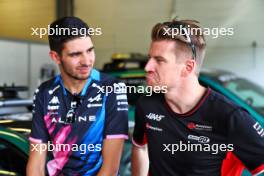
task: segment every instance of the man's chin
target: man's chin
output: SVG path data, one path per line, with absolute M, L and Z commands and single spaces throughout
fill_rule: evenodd
M 83 81 L 88 79 L 90 75 L 89 74 L 87 75 L 78 75 L 72 76 L 74 79 L 78 80 Z
M 80 80 L 87 80 L 89 78 L 89 74 L 87 77 L 87 75 L 85 76 L 78 76 L 77 79 Z
M 153 87 L 157 85 L 155 81 L 154 83 L 154 81 L 150 79 L 146 79 L 146 83 L 148 87 L 149 86 Z
M 91 73 L 91 71 L 90 71 L 85 74 L 78 74 L 77 77 L 79 80 L 86 80 L 90 77 Z

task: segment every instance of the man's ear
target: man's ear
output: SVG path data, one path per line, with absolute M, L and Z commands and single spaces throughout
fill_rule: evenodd
M 184 68 L 182 72 L 182 76 L 187 77 L 188 76 L 193 72 L 195 72 L 195 60 L 191 59 L 187 59 L 184 64 Z
M 51 50 L 49 53 L 49 54 L 51 58 L 55 63 L 59 65 L 60 63 L 61 65 L 61 58 L 57 52 Z

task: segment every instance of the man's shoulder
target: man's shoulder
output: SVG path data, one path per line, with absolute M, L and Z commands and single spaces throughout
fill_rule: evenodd
M 211 115 L 213 115 L 214 119 L 225 122 L 227 119 L 229 122 L 230 118 L 231 117 L 232 117 L 235 112 L 245 112 L 247 115 L 248 113 L 246 109 L 245 109 L 241 106 L 237 104 L 220 93 L 213 91 L 212 90 L 211 94 L 208 99 L 209 99 L 207 103 L 207 111 L 210 112 Z
M 241 108 L 240 106 L 231 100 L 229 99 L 224 95 L 220 93 L 213 90 L 211 90 L 211 93 L 209 97 L 209 103 L 213 105 L 218 106 L 220 108 L 233 110 Z
M 41 93 L 47 92 L 50 93 L 54 91 L 54 89 L 58 89 L 60 86 L 59 80 L 60 81 L 59 75 L 56 76 L 44 82 L 39 85 L 35 92 L 36 93 L 40 92 Z

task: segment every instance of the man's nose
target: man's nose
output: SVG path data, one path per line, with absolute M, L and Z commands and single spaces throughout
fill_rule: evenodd
M 83 54 L 80 60 L 80 64 L 83 65 L 89 65 L 91 63 L 91 59 L 89 55 L 85 53 L 86 54 Z
M 152 58 L 150 58 L 147 63 L 145 67 L 145 71 L 147 72 L 155 70 L 154 69 L 154 59 Z

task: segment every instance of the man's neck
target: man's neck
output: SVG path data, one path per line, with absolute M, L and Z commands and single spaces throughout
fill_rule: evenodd
M 190 82 L 189 82 L 179 87 L 170 89 L 165 95 L 165 99 L 167 103 L 170 107 L 175 113 L 182 114 L 188 112 L 196 106 L 203 96 L 206 90 L 207 89 L 203 87 L 199 84 L 198 80 L 196 81 L 197 80 Z
M 83 89 L 87 81 L 88 80 L 79 80 L 72 78 L 69 77 L 64 75 L 65 74 L 61 74 L 61 75 L 63 82 L 65 88 L 70 92 L 72 93 L 70 94 L 79 94 Z

